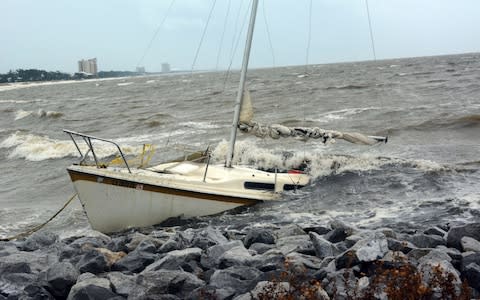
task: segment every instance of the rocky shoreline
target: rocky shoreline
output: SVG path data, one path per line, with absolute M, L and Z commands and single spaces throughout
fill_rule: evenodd
M 357 229 L 336 220 L 326 225 L 306 228 L 291 224 L 284 225 L 264 224 L 260 227 L 247 225 L 240 230 L 219 229 L 209 226 L 197 229 L 161 228 L 146 232 L 133 231 L 109 236 L 100 233 L 60 240 L 56 234 L 46 231 L 36 233 L 23 241 L 0 242 L 0 299 L 236 299 L 405 299 L 407 295 L 419 299 L 474 299 L 480 297 L 480 223 L 472 223 L 454 227 L 442 226 L 429 228 L 421 232 L 402 233 L 386 228 L 371 230 Z

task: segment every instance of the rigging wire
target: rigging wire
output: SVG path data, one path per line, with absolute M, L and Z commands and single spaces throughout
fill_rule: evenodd
M 214 0 L 211 7 L 207 20 L 207 21 L 202 34 L 194 59 L 192 63 L 191 70 L 191 75 L 193 75 L 193 73 L 194 67 L 198 58 L 199 53 L 207 30 L 208 28 L 209 23 L 211 19 L 212 14 L 217 0 Z
M 273 67 L 275 67 L 275 58 L 273 45 L 271 39 L 271 37 L 267 20 L 266 13 L 266 4 L 265 6 L 266 1 L 263 1 L 262 4 L 264 21 L 267 35 L 268 40 L 272 56 Z
M 220 43 L 217 55 L 216 67 L 215 68 L 217 71 L 218 69 L 221 53 L 222 47 L 226 30 L 227 26 L 228 19 L 230 11 L 231 4 L 231 0 L 228 1 L 227 11 L 224 22 L 223 31 L 221 37 Z
M 161 22 L 155 31 L 148 45 L 143 54 L 139 60 L 137 64 L 137 67 L 141 67 L 140 66 L 144 59 L 146 55 L 152 46 L 155 39 L 166 20 L 172 8 L 175 1 L 176 0 L 172 0 L 168 8 L 166 13 L 163 18 Z
M 310 0 L 309 7 L 308 29 L 307 46 L 306 52 L 305 69 L 305 74 L 309 73 L 308 72 L 309 54 L 310 50 L 311 38 L 312 17 L 312 10 L 313 2 L 314 1 Z
M 368 0 L 365 0 L 367 15 L 368 19 L 370 36 L 372 49 L 373 55 L 375 61 L 377 60 L 376 55 L 375 45 L 373 33 L 371 21 L 370 12 L 369 7 Z
M 241 33 L 242 33 L 247 22 L 249 10 L 248 8 L 245 12 L 244 19 L 240 30 L 236 39 L 235 47 L 233 47 L 233 51 L 231 54 L 230 61 L 225 75 L 223 87 L 224 87 L 225 90 L 227 80 L 228 80 L 233 62 L 236 52 L 236 48 L 237 50 L 241 39 Z

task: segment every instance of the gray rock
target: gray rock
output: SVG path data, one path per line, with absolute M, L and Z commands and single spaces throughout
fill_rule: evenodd
M 249 250 L 253 250 L 254 251 L 258 254 L 262 254 L 274 248 L 276 246 L 269 244 L 258 243 L 254 243 L 250 245 Z
M 90 231 L 87 235 L 79 238 L 70 243 L 70 246 L 78 248 L 81 248 L 86 246 L 90 246 L 90 248 L 95 248 L 93 247 L 102 248 L 106 248 L 109 243 L 110 243 L 112 239 L 108 236 L 100 232 L 94 231 Z
M 0 261 L 0 276 L 1 274 L 22 273 L 31 273 L 31 269 L 29 264 L 25 262 L 21 261 L 5 262 L 1 260 Z
M 125 252 L 130 252 L 135 250 L 140 243 L 144 241 L 153 239 L 153 238 L 147 235 L 137 232 L 136 232 L 131 235 L 130 236 L 130 242 L 126 243 L 125 245 L 128 250 L 128 251 Z M 161 243 L 160 243 L 156 246 L 160 247 L 161 245 Z
M 169 270 L 180 270 L 182 265 L 192 260 L 199 261 L 202 253 L 202 249 L 198 248 L 189 248 L 181 250 L 175 250 L 168 253 L 162 258 L 146 267 L 145 271 L 153 271 L 162 269 Z
M 467 236 L 465 236 L 461 238 L 461 245 L 464 252 L 472 251 L 475 252 L 480 252 L 480 242 L 477 240 Z
M 182 232 L 177 232 L 172 236 L 160 247 L 159 252 L 164 253 L 165 253 L 176 250 L 181 250 L 186 248 L 190 248 L 192 244 L 192 240 L 194 236 L 194 232 L 190 230 L 186 230 Z
M 55 297 L 66 298 L 72 286 L 76 283 L 77 279 L 80 274 L 78 270 L 69 262 L 60 262 L 52 265 L 46 272 L 46 281 L 48 282 L 51 292 Z
M 251 266 L 254 267 L 263 272 L 267 272 L 271 271 L 280 270 L 284 268 L 285 264 L 285 257 L 283 254 L 274 252 L 269 252 L 271 253 L 266 253 L 261 255 L 257 255 L 253 257 L 251 262 L 250 263 Z
M 30 272 L 34 273 L 38 273 L 48 268 L 48 266 L 57 262 L 58 262 L 58 257 L 54 255 L 42 252 L 30 252 L 18 251 L 6 256 L 0 258 L 0 271 L 2 266 L 18 270 L 17 272 L 22 270 L 27 271 L 30 267 Z M 25 265 L 27 263 L 28 267 Z
M 343 241 L 350 235 L 348 231 L 343 228 L 336 228 L 324 235 L 324 238 L 329 241 L 333 243 L 335 243 Z
M 335 258 L 335 265 L 337 270 L 340 270 L 346 268 L 351 268 L 355 266 L 360 263 L 356 255 L 356 251 L 352 249 L 351 249 L 344 252 Z
M 429 235 L 435 235 L 439 236 L 443 238 L 446 237 L 447 232 L 439 227 L 437 226 L 433 226 L 435 227 L 431 227 L 425 230 L 423 233 Z
M 136 281 L 137 275 L 127 275 L 120 272 L 109 272 L 106 277 L 110 281 L 113 292 L 119 295 L 124 297 L 128 297 L 133 291 L 139 287 Z
M 88 273 L 98 274 L 104 272 L 108 270 L 107 260 L 103 254 L 95 250 L 89 250 L 84 254 L 76 265 L 76 267 L 81 273 L 90 272 Z
M 323 235 L 327 233 L 332 230 L 331 228 L 324 226 L 318 225 L 320 226 L 318 226 L 303 228 L 303 230 L 307 233 L 313 232 L 319 234 L 319 235 Z
M 447 236 L 447 247 L 453 247 L 457 249 L 462 250 L 461 243 L 461 237 L 467 236 L 472 238 L 480 242 L 480 223 L 473 223 L 462 226 L 454 227 L 449 230 Z
M 299 235 L 306 235 L 306 232 L 299 226 L 295 224 L 292 224 L 282 227 L 274 232 L 274 233 L 278 239 L 286 237 L 294 236 Z
M 153 263 L 158 256 L 157 254 L 153 254 L 149 252 L 138 251 L 136 250 L 131 252 L 126 256 L 122 258 L 116 262 L 112 265 L 112 270 L 119 271 L 128 271 L 136 273 L 143 271 L 145 267 Z
M 367 238 L 359 241 L 351 248 L 354 250 L 358 260 L 361 262 L 368 262 L 383 258 L 386 253 L 387 253 L 389 249 L 387 240 L 385 236 L 381 233 L 378 232 L 373 234 L 372 238 Z
M 436 275 L 439 270 L 442 272 L 442 277 L 450 279 L 452 284 L 456 287 L 459 291 L 462 283 L 457 270 L 453 267 L 451 263 L 445 260 L 441 261 L 429 259 L 424 258 L 421 263 L 416 267 L 420 272 L 422 276 L 422 281 L 428 286 L 432 282 Z
M 309 232 L 309 236 L 312 242 L 313 246 L 315 250 L 316 256 L 320 258 L 324 258 L 328 256 L 333 256 L 337 255 L 339 251 L 336 246 L 327 240 L 322 237 L 318 234 L 314 232 Z
M 210 226 L 209 226 L 201 230 L 196 231 L 193 236 L 191 243 L 193 247 L 199 248 L 205 250 L 215 245 L 218 245 L 228 243 L 228 239 L 220 232 L 221 231 Z
M 219 288 L 227 288 L 234 289 L 237 295 L 250 291 L 256 284 L 258 278 L 263 273 L 255 268 L 249 267 L 231 267 L 226 269 L 220 270 L 216 270 L 210 279 L 210 285 Z
M 408 258 L 417 261 L 423 257 L 428 254 L 432 251 L 432 249 L 426 248 L 414 248 L 416 249 L 412 249 L 407 255 Z
M 400 251 L 406 254 L 416 247 L 411 243 L 407 241 L 402 241 L 390 238 L 387 238 L 388 246 L 389 249 L 393 251 Z
M 225 251 L 220 257 L 219 260 L 219 268 L 226 268 L 234 266 L 246 266 L 250 265 L 252 260 L 252 256 L 242 243 L 239 245 Z
M 435 262 L 440 262 L 445 261 L 450 262 L 453 260 L 452 259 L 448 254 L 443 251 L 435 249 L 433 249 L 430 251 L 425 255 L 417 259 L 420 264 L 428 261 Z
M 123 299 L 111 291 L 111 289 L 95 285 L 87 285 L 76 289 L 69 294 L 68 300 L 88 300 L 109 299 Z
M 111 239 L 111 241 L 107 244 L 107 248 L 112 251 L 114 252 L 118 252 L 122 251 L 126 253 L 130 252 L 129 248 L 127 246 L 127 240 L 128 240 L 126 236 L 119 236 L 121 237 L 116 237 Z
M 34 274 L 18 273 L 14 273 L 8 274 L 1 274 L 0 279 L 0 295 L 11 296 L 7 299 L 16 299 L 20 296 L 24 295 L 24 290 L 25 288 L 38 280 L 38 276 Z
M 135 251 L 141 252 L 144 253 L 152 253 L 152 254 L 157 252 L 157 248 L 155 243 L 151 240 L 144 240 L 140 242 L 135 249 Z
M 357 280 L 354 275 L 352 269 L 347 269 L 349 270 L 345 270 L 329 273 L 327 277 L 322 282 L 322 286 L 324 286 L 326 292 L 330 295 L 335 294 L 335 299 L 353 299 L 353 295 L 357 286 Z
M 158 295 L 167 294 L 171 294 L 184 299 L 195 289 L 205 286 L 205 282 L 199 279 L 195 275 L 183 271 L 169 270 L 160 270 L 156 271 L 144 271 L 138 275 L 137 280 L 138 287 L 134 289 L 129 298 L 130 299 L 156 299 Z
M 298 235 L 283 237 L 276 240 L 276 246 L 283 254 L 287 254 L 293 252 L 297 252 L 307 254 L 315 255 L 315 250 L 309 236 L 310 235 Z
M 322 260 L 317 257 L 302 254 L 293 252 L 293 253 L 288 254 L 285 259 L 288 261 L 289 266 L 294 269 L 298 271 L 300 274 L 305 273 L 309 270 L 312 274 L 313 273 L 319 270 L 322 266 Z
M 446 244 L 445 240 L 441 237 L 436 235 L 416 234 L 409 237 L 409 241 L 416 246 L 420 248 L 434 248 L 440 245 L 446 245 Z
M 470 286 L 474 288 L 478 291 L 480 291 L 480 265 L 479 265 L 475 263 L 471 263 L 464 267 L 463 273 L 462 271 L 462 276 L 466 278 Z
M 77 279 L 77 283 L 72 287 L 68 296 L 67 300 L 83 299 L 79 297 L 85 294 L 84 290 L 90 286 L 96 286 L 102 289 L 98 289 L 100 294 L 106 290 L 112 292 L 110 286 L 110 280 L 103 278 L 99 278 L 91 274 L 88 274 L 89 278 L 80 278 L 83 274 Z M 111 296 L 117 296 L 113 294 L 107 294 Z M 85 299 L 93 299 L 91 298 L 87 298 L 88 294 Z M 103 298 L 96 298 L 99 299 L 105 299 Z M 109 298 L 104 298 L 107 299 Z
M 480 253 L 476 252 L 466 252 L 462 253 L 462 262 L 461 260 L 462 270 L 463 270 L 469 265 L 472 263 L 476 264 L 480 266 Z
M 245 247 L 249 248 L 252 244 L 257 243 L 270 244 L 274 244 L 275 242 L 275 237 L 271 230 L 264 228 L 251 228 L 253 229 L 249 230 L 244 240 Z
M 218 266 L 220 262 L 220 257 L 227 251 L 235 247 L 242 246 L 244 246 L 242 242 L 238 240 L 234 241 L 232 241 L 227 243 L 215 245 L 207 249 L 201 258 L 201 265 L 205 268 L 210 269 Z
M 46 231 L 40 231 L 33 234 L 27 238 L 24 242 L 20 244 L 19 249 L 23 251 L 34 251 L 51 245 L 55 243 L 59 240 L 58 235 L 52 232 Z
M 207 299 L 224 300 L 232 299 L 232 298 L 235 294 L 235 290 L 233 289 L 218 288 L 211 286 L 206 285 L 208 286 L 198 288 L 191 292 L 186 299 L 189 300 Z

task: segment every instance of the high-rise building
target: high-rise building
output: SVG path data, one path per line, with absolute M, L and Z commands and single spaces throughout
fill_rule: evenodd
M 95 58 L 91 58 L 93 59 L 89 59 L 85 60 L 83 59 L 79 61 L 78 62 L 78 68 L 79 72 L 81 72 L 88 73 L 93 75 L 97 75 L 98 71 L 97 64 L 97 59 Z
M 136 69 L 136 73 L 145 73 L 145 67 L 141 66 L 137 66 Z
M 170 72 L 170 65 L 167 63 L 162 63 L 161 68 L 162 73 L 166 73 Z

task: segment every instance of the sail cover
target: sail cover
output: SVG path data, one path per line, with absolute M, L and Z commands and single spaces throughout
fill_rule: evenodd
M 377 136 L 367 136 L 363 134 L 355 132 L 343 132 L 332 130 L 327 130 L 316 127 L 289 127 L 278 124 L 264 125 L 253 121 L 253 108 L 249 92 L 245 90 L 241 109 L 238 127 L 241 132 L 251 134 L 261 138 L 269 137 L 275 139 L 290 137 L 293 137 L 303 139 L 320 139 L 324 144 L 335 139 L 342 139 L 352 143 L 366 145 L 372 145 L 379 142 L 387 142 L 387 137 Z

